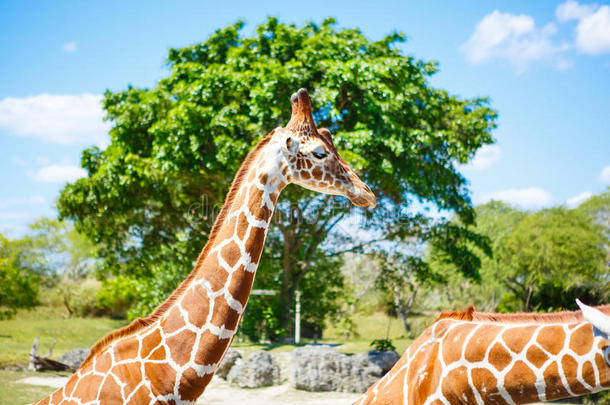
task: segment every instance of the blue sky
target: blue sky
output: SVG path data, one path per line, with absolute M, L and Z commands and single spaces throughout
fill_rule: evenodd
M 610 184 L 610 6 L 608 2 L 545 1 L 447 2 L 398 1 L 274 2 L 159 2 L 149 1 L 61 2 L 9 1 L 0 1 L 0 79 L 0 232 L 15 236 L 23 233 L 27 224 L 41 215 L 54 215 L 53 205 L 63 184 L 83 174 L 78 168 L 81 149 L 93 144 L 106 145 L 108 124 L 103 122 L 98 98 L 105 89 L 121 90 L 130 85 L 150 87 L 168 74 L 164 62 L 168 49 L 202 41 L 214 30 L 240 19 L 247 20 L 246 35 L 269 15 L 298 25 L 310 20 L 318 22 L 329 16 L 337 18 L 340 26 L 360 28 L 369 38 L 376 39 L 395 30 L 405 32 L 409 39 L 402 47 L 405 53 L 440 63 L 440 72 L 432 78 L 432 84 L 462 97 L 488 96 L 499 113 L 498 128 L 493 132 L 498 144 L 481 151 L 472 163 L 461 169 L 470 182 L 474 202 L 480 203 L 495 197 L 529 209 L 561 204 L 575 205 L 587 195 L 604 191 Z

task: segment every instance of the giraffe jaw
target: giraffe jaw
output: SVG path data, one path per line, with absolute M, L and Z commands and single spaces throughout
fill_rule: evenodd
M 366 207 L 375 208 L 376 204 L 376 198 L 375 196 L 367 185 L 358 178 L 358 182 L 355 186 L 355 191 L 346 193 L 346 197 L 356 206 L 361 207 Z

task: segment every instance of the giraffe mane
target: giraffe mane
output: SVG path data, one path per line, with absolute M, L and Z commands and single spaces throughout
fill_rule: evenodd
M 227 194 L 223 206 L 210 231 L 208 240 L 200 254 L 194 268 L 187 277 L 170 295 L 167 299 L 154 310 L 151 314 L 144 318 L 136 318 L 128 325 L 120 329 L 110 332 L 95 343 L 92 347 L 89 354 L 79 368 L 86 367 L 101 350 L 114 341 L 129 335 L 133 334 L 157 321 L 178 299 L 184 292 L 201 266 L 213 244 L 238 191 L 240 185 L 245 177 L 250 166 L 262 148 L 269 142 L 275 131 L 275 128 L 263 138 L 247 156 L 236 174 Z
M 437 322 L 443 319 L 453 319 L 458 320 L 473 321 L 473 314 L 475 311 L 473 304 L 464 311 L 443 311 L 439 316 L 435 322 Z
M 584 320 L 581 311 L 566 311 L 550 313 L 506 313 L 508 314 L 477 312 L 474 308 L 474 306 L 470 306 L 466 311 L 460 311 L 442 312 L 435 322 L 446 319 L 460 320 L 478 322 L 503 323 L 539 323 L 543 324 L 548 323 L 579 322 Z M 593 307 L 605 314 L 610 315 L 610 304 Z

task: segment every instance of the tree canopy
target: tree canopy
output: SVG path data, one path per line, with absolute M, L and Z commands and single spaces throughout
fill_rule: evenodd
M 427 79 L 437 71 L 437 64 L 405 55 L 400 45 L 407 37 L 400 32 L 372 41 L 357 29 L 339 28 L 333 19 L 297 27 L 270 17 L 249 36 L 242 35 L 243 21 L 218 30 L 202 43 L 169 51 L 167 62 L 171 73 L 150 89 L 129 87 L 123 91 L 105 93 L 103 105 L 111 125 L 109 146 L 104 150 L 94 147 L 83 151 L 81 163 L 89 175 L 65 186 L 58 202 L 61 217 L 75 220 L 76 227 L 99 246 L 105 274 L 122 275 L 137 280 L 141 294 L 135 316 L 151 310 L 191 269 L 234 174 L 247 152 L 274 127 L 287 123 L 290 115 L 289 95 L 300 87 L 309 89 L 318 126 L 330 128 L 340 154 L 355 168 L 378 196 L 379 208 L 368 214 L 367 226 L 376 239 L 403 238 L 421 221 L 408 213 L 409 204 L 416 200 L 458 215 L 466 226 L 475 218 L 466 181 L 455 165 L 467 162 L 482 145 L 491 143 L 496 114 L 484 98 L 464 99 L 432 86 Z M 267 306 L 280 321 L 281 328 L 288 328 L 294 290 L 304 288 L 305 316 L 320 324 L 320 318 L 333 312 L 324 297 L 341 291 L 341 277 L 323 278 L 331 256 L 336 267 L 342 250 L 355 250 L 365 242 L 357 232 L 341 232 L 337 225 L 349 217 L 364 215 L 329 197 L 316 194 L 293 186 L 282 193 L 255 286 L 280 288 L 279 301 Z M 464 239 L 446 227 L 445 234 L 451 233 L 456 241 Z
M 606 260 L 607 238 L 604 234 L 604 228 L 586 213 L 588 205 L 577 209 L 569 209 L 560 206 L 534 212 L 520 211 L 497 200 L 477 207 L 477 225 L 474 230 L 490 239 L 493 252 L 493 257 L 483 257 L 481 270 L 482 280 L 480 285 L 470 283 L 464 288 L 464 278 L 456 273 L 453 265 L 432 265 L 438 271 L 450 276 L 455 290 L 468 290 L 462 298 L 476 301 L 489 310 L 511 311 L 552 310 L 564 308 L 576 309 L 575 298 L 579 298 L 590 303 L 601 304 L 608 298 L 609 271 Z M 464 300 L 452 295 L 451 300 L 457 303 Z M 462 302 L 463 306 L 473 302 Z

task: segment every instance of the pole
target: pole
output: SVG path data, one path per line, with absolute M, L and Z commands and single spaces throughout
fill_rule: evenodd
M 300 344 L 301 330 L 300 332 L 301 326 L 301 322 L 300 318 L 301 314 L 301 302 L 300 304 L 301 291 L 298 290 L 294 293 L 296 293 L 295 300 L 295 333 L 294 338 L 295 344 Z

